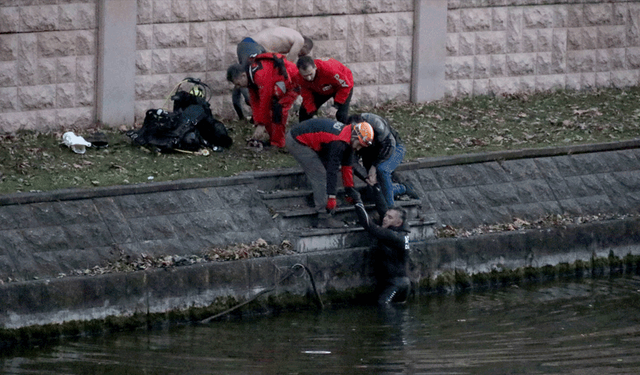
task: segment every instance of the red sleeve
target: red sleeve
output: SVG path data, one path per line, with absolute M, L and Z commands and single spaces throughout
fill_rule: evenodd
M 287 95 L 291 98 L 292 102 L 296 100 L 301 93 L 301 89 L 300 78 L 296 65 L 290 62 L 285 60 L 287 72 L 288 73 L 287 88 L 288 90 Z
M 312 113 L 316 111 L 315 101 L 313 96 L 313 92 L 303 83 L 301 86 L 301 95 L 303 99 L 303 100 L 302 104 L 307 112 L 308 113 Z
M 341 166 L 343 186 L 346 188 L 349 187 L 354 187 L 353 172 L 353 168 L 350 166 Z
M 352 73 L 349 68 L 344 65 L 336 60 L 334 60 L 336 64 L 332 64 L 335 69 L 333 76 L 335 77 L 336 81 L 337 92 L 334 98 L 334 102 L 340 104 L 344 104 L 348 98 L 349 94 L 354 86 Z
M 252 95 L 251 101 L 251 105 L 253 113 L 253 117 L 255 125 L 266 125 L 272 122 L 270 113 L 271 107 L 271 100 L 273 95 L 274 83 L 272 77 L 274 73 L 271 67 L 263 66 L 265 67 L 256 73 L 255 81 L 257 85 L 257 90 L 251 90 L 255 92 L 256 99 L 255 101 Z
M 310 88 L 310 83 L 304 80 L 304 78 L 300 75 L 298 70 L 295 78 L 300 90 L 300 94 L 303 100 L 302 105 L 308 113 L 312 113 L 316 110 L 315 103 L 312 90 Z

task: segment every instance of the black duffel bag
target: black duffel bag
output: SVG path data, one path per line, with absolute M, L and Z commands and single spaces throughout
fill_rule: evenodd
M 139 129 L 126 132 L 135 144 L 149 148 L 159 152 L 170 152 L 175 150 L 196 151 L 206 147 L 218 150 L 222 148 L 229 148 L 233 143 L 224 124 L 215 118 L 212 113 L 207 98 L 208 86 L 196 79 L 188 78 L 181 82 L 189 82 L 193 84 L 191 91 L 178 90 L 171 98 L 174 103 L 172 112 L 168 112 L 162 109 L 151 109 L 146 112 L 143 126 Z

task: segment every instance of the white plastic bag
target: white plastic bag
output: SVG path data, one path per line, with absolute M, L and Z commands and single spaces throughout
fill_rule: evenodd
M 71 150 L 78 154 L 84 154 L 86 150 L 86 147 L 90 147 L 91 143 L 85 140 L 82 136 L 78 136 L 71 132 L 65 132 L 62 137 L 63 143 L 67 146 L 71 148 Z

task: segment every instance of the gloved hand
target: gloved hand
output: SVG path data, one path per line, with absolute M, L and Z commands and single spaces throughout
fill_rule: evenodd
M 327 202 L 326 208 L 328 212 L 332 211 L 336 208 L 337 204 L 336 197 L 334 196 L 329 196 Z
M 356 189 L 352 187 L 344 188 L 347 195 L 345 199 L 350 204 L 354 205 L 358 203 L 362 203 L 362 201 L 360 193 Z

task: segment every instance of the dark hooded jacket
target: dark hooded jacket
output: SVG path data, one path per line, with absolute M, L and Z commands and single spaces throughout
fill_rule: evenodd
M 407 264 L 409 248 L 409 227 L 406 219 L 401 227 L 395 227 L 383 228 L 369 217 L 362 203 L 359 202 L 354 206 L 360 223 L 368 233 L 377 239 L 377 243 L 374 249 L 374 270 L 376 278 L 379 283 L 389 283 L 391 279 L 397 278 L 407 277 Z M 376 209 L 381 219 L 387 211 L 387 205 L 380 188 L 374 188 L 374 197 L 376 204 Z

